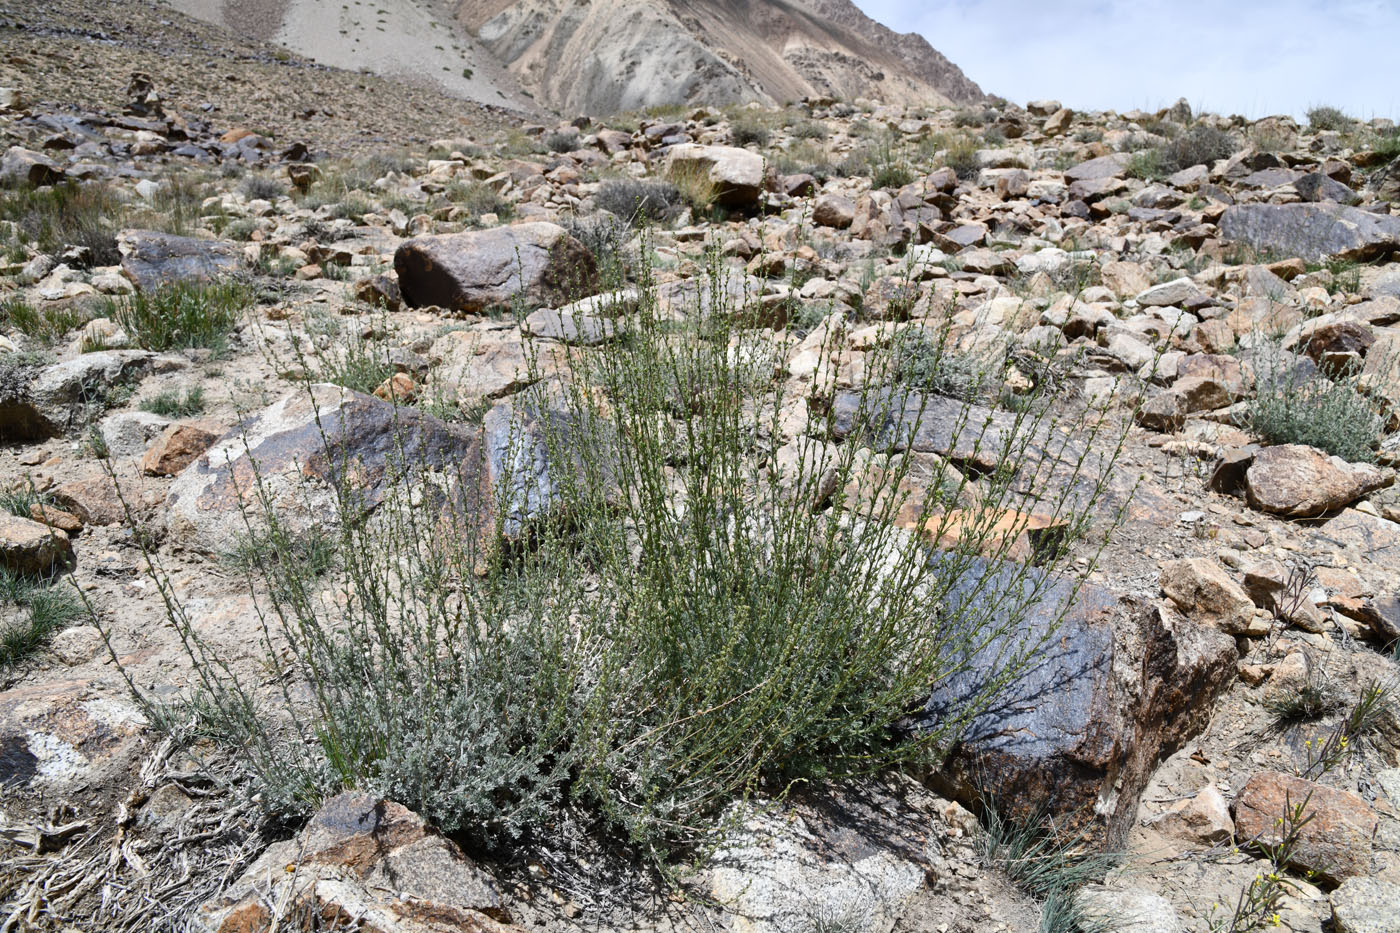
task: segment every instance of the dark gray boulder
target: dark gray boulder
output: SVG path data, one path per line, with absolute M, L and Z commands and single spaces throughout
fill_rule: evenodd
M 173 283 L 207 283 L 239 271 L 243 265 L 241 250 L 235 243 L 200 239 L 144 230 L 128 230 L 119 235 L 117 242 L 122 256 L 121 262 L 122 270 L 140 292 L 148 292 Z
M 1400 248 L 1400 217 L 1372 213 L 1336 203 L 1319 203 L 1234 205 L 1226 209 L 1219 222 L 1220 233 L 1227 239 L 1287 257 L 1298 257 L 1311 261 L 1332 258 L 1354 260 L 1373 259 Z
M 1005 817 L 1024 819 L 1045 811 L 1067 830 L 1091 830 L 1109 847 L 1120 845 L 1133 822 L 1140 796 L 1158 762 L 1206 727 L 1214 701 L 1235 677 L 1236 651 L 1232 637 L 1200 627 L 1169 609 L 1149 609 L 1120 600 L 1104 589 L 1018 564 L 939 551 L 929 558 L 948 584 L 935 624 L 950 626 L 949 677 L 934 688 L 915 727 L 927 731 L 961 715 L 969 702 L 990 699 L 963 727 L 958 741 L 940 776 L 943 791 L 972 804 L 988 796 Z M 1020 668 L 1007 682 L 1008 662 Z

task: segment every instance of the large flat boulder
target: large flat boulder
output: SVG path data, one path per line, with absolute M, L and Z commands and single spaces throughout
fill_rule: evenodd
M 1366 801 L 1354 793 L 1325 786 L 1285 773 L 1265 771 L 1252 776 L 1235 799 L 1236 836 L 1263 845 L 1278 846 L 1288 831 L 1287 816 L 1296 807 L 1306 804 L 1305 815 L 1312 818 L 1300 828 L 1295 844 L 1288 853 L 1289 864 L 1301 870 L 1315 873 L 1325 881 L 1337 884 L 1348 878 L 1371 875 L 1372 842 L 1379 818 Z
M 194 549 L 214 553 L 230 549 L 247 532 L 244 509 L 257 527 L 264 519 L 259 487 L 282 528 L 290 533 L 334 528 L 344 512 L 338 490 L 348 493 L 345 507 L 363 515 L 377 507 L 392 488 L 413 485 L 426 472 L 442 475 L 466 488 L 474 488 L 480 468 L 480 439 L 417 411 L 327 383 L 295 391 L 226 433 L 182 472 L 167 494 L 167 524 L 173 538 Z
M 1332 258 L 1358 260 L 1375 258 L 1400 248 L 1400 217 L 1372 213 L 1337 203 L 1315 203 L 1234 205 L 1227 208 L 1219 222 L 1220 233 L 1228 240 L 1246 243 L 1254 248 L 1312 261 Z
M 557 224 L 540 221 L 461 233 L 415 237 L 401 244 L 393 257 L 403 299 L 409 307 L 437 306 L 456 311 L 475 312 L 508 307 L 517 300 L 534 307 L 553 307 L 596 290 L 597 276 L 595 259 L 585 246 Z
M 162 286 L 177 283 L 207 283 L 239 271 L 243 267 L 242 250 L 234 243 L 180 236 L 148 230 L 126 230 L 117 237 L 123 272 L 141 292 L 152 291 Z
M 944 769 L 945 791 L 969 803 L 988 793 L 1005 816 L 1027 819 L 1043 809 L 1069 830 L 1089 830 L 1109 848 L 1119 845 L 1134 821 L 1139 798 L 1158 762 L 1206 727 L 1214 702 L 1234 678 L 1236 664 L 1235 640 L 1221 632 L 1198 626 L 1169 609 L 1145 610 L 1120 600 L 1105 590 L 1018 564 L 942 552 L 930 557 L 949 583 L 938 624 L 950 626 L 949 663 L 960 666 L 932 691 L 919 726 L 930 729 L 958 715 L 968 702 L 990 694 L 990 703 L 965 724 L 959 742 Z M 1018 658 L 1024 669 L 1006 683 L 1006 663 Z
M 731 207 L 744 208 L 756 205 L 764 184 L 765 160 L 761 155 L 742 148 L 693 144 L 675 145 L 668 150 L 665 164 L 667 173 L 694 172 L 706 177 L 714 186 L 718 203 Z

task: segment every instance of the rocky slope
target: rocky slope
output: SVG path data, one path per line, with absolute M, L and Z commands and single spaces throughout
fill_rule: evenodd
M 715 104 L 753 100 L 771 104 L 811 97 L 866 98 L 896 104 L 968 103 L 982 98 L 980 89 L 918 35 L 898 35 L 865 16 L 849 0 L 800 0 L 751 3 L 728 0 L 614 0 L 584 3 L 579 0 L 462 0 L 457 9 L 462 22 L 543 101 L 562 112 L 596 115 L 663 104 Z
M 1400 136 L 1384 121 L 1316 132 L 1280 117 L 1250 124 L 1178 107 L 1161 113 L 1077 113 L 1054 102 L 965 111 L 863 105 L 691 110 L 674 118 L 534 128 L 394 157 L 318 158 L 175 111 L 159 119 L 30 103 L 0 92 L 5 256 L 0 272 L 0 557 L 38 583 L 0 593 L 6 631 L 31 623 L 40 594 L 78 589 L 94 607 L 46 630 L 0 672 L 0 915 L 42 928 L 260 930 L 293 916 L 356 917 L 386 933 L 462 930 L 1038 930 L 1052 905 L 974 814 L 979 784 L 1010 817 L 1049 808 L 1063 830 L 1123 857 L 1067 896 L 1107 931 L 1243 929 L 1268 922 L 1297 933 L 1393 930 L 1400 894 L 1400 568 L 1400 432 Z M 1054 648 L 974 723 L 938 773 L 800 790 L 738 815 L 724 844 L 677 881 L 695 897 L 652 888 L 623 847 L 572 837 L 568 818 L 505 858 L 474 857 L 399 803 L 348 793 L 296 826 L 273 822 L 213 732 L 176 745 L 133 702 L 131 687 L 163 701 L 199 687 L 165 600 L 179 599 L 189 629 L 269 701 L 304 702 L 292 657 L 262 644 L 270 586 L 239 571 L 240 499 L 255 459 L 291 529 L 308 538 L 327 513 L 329 419 L 368 513 L 395 501 L 388 425 L 399 422 L 422 463 L 458 466 L 469 489 L 491 481 L 489 450 L 536 378 L 571 375 L 571 361 L 610 352 L 645 304 L 687 323 L 705 290 L 732 293 L 734 357 L 758 353 L 785 401 L 772 429 L 750 437 L 755 471 L 787 469 L 801 443 L 860 449 L 863 467 L 813 507 L 853 509 L 896 456 L 923 469 L 910 494 L 963 479 L 961 508 L 986 507 L 996 483 L 1031 476 L 1031 494 L 998 519 L 1006 558 L 1067 602 L 1063 615 L 1029 612 L 1010 636 L 1031 641 L 1054 625 Z M 170 351 L 121 321 L 163 282 L 225 277 L 239 285 L 220 342 Z M 903 339 L 943 339 L 945 355 L 899 376 L 921 404 L 895 409 L 879 437 L 850 428 L 881 352 Z M 1081 541 L 1044 577 L 1035 562 L 1059 551 L 1054 501 L 1081 501 L 1082 481 L 1042 456 L 1050 448 L 1105 469 L 1091 524 L 1112 530 L 1102 554 Z M 960 443 L 955 422 L 1008 433 L 1035 394 L 1055 400 L 1057 422 L 1023 447 Z M 947 601 L 1015 602 L 1006 567 L 968 559 Z M 1062 427 L 1101 409 L 1122 450 Z M 937 548 L 969 547 L 953 522 L 923 529 Z M 64 202 L 87 225 L 41 224 L 48 199 Z M 960 675 L 930 693 L 927 719 L 970 683 Z M 1292 398 L 1283 431 L 1259 404 Z M 995 385 L 969 388 L 967 366 L 995 372 Z

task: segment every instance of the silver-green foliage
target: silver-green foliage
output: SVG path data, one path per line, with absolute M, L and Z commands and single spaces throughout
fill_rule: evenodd
M 1036 501 L 1083 533 L 1111 461 L 1089 461 L 1065 442 L 1076 426 L 1095 436 L 1081 414 L 1053 427 L 1052 399 L 1027 402 L 998 433 L 984 435 L 990 414 L 965 404 L 955 429 L 972 459 L 1019 463 L 978 479 L 979 517 L 947 558 L 931 563 L 924 541 L 895 520 L 915 484 L 912 460 L 885 429 L 894 409 L 926 404 L 912 390 L 877 391 L 892 382 L 890 354 L 872 353 L 859 414 L 839 432 L 824 411 L 836 390 L 834 370 L 800 391 L 784 378 L 785 336 L 754 327 L 753 301 L 725 296 L 716 256 L 709 295 L 678 322 L 658 305 L 648 261 L 640 264 L 641 311 L 627 320 L 628 340 L 574 360 L 572 380 L 537 387 L 519 401 L 560 411 L 544 431 L 544 452 L 505 458 L 526 470 L 497 477 L 494 500 L 475 500 L 475 484 L 399 461 L 393 491 L 368 519 L 353 487 L 337 489 L 334 571 L 320 577 L 305 567 L 261 484 L 245 515 L 262 542 L 246 565 L 263 623 L 263 649 L 288 675 L 260 683 L 202 642 L 166 576 L 154 574 L 195 668 L 198 689 L 183 706 L 152 710 L 165 724 L 191 723 L 244 761 L 270 808 L 301 815 L 341 788 L 360 787 L 400 800 L 440 826 L 486 845 L 556 826 L 566 813 L 587 812 L 655 858 L 704 837 L 723 808 L 737 797 L 939 757 L 964 722 L 1019 672 L 1040 645 L 1013 637 L 1021 619 L 1041 601 L 1048 578 L 1020 565 L 1001 599 L 943 598 L 982 558 L 1004 559 L 1015 537 L 992 537 L 989 518 Z M 955 713 L 915 733 L 905 719 L 960 663 L 1003 635 L 1002 665 Z M 930 488 L 913 525 L 950 511 L 973 480 Z M 812 411 L 809 425 L 779 457 L 794 404 Z M 1044 559 L 1053 571 L 1070 553 L 1059 548 Z M 522 503 L 544 508 L 521 525 Z M 542 461 L 550 465 L 551 486 L 534 471 Z
M 1375 405 L 1358 391 L 1358 372 L 1355 367 L 1344 368 L 1330 378 L 1320 373 L 1305 374 L 1279 356 L 1265 354 L 1256 369 L 1256 394 L 1249 407 L 1249 421 L 1252 429 L 1270 444 L 1302 444 L 1312 446 L 1352 462 L 1372 462 L 1376 459 L 1375 447 L 1384 423 Z

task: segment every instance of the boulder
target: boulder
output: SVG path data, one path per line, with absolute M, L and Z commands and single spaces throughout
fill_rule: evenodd
M 1356 192 L 1346 185 L 1320 172 L 1314 172 L 1294 180 L 1293 186 L 1304 202 L 1332 202 L 1348 205 L 1355 204 L 1360 200 Z
M 556 344 L 530 343 L 513 327 L 448 332 L 434 342 L 428 357 L 441 368 L 432 376 L 437 389 L 465 406 L 475 406 L 517 392 L 557 372 L 564 349 Z
M 132 281 L 138 291 L 148 292 L 173 283 L 207 283 L 237 272 L 243 267 L 242 251 L 237 244 L 213 240 L 200 239 L 146 230 L 126 230 L 117 237 L 123 273 Z
M 1074 896 L 1074 902 L 1082 919 L 1080 929 L 1091 929 L 1100 933 L 1186 933 L 1187 928 L 1170 902 L 1159 894 L 1133 889 L 1114 889 L 1104 885 L 1090 884 L 1078 890 Z
M 530 314 L 522 323 L 522 331 L 536 337 L 555 340 L 568 344 L 586 346 L 597 346 L 611 341 L 622 335 L 623 329 L 612 321 L 584 313 L 561 310 L 540 309 Z
M 64 178 L 65 173 L 59 165 L 41 153 L 18 146 L 11 146 L 0 159 L 0 182 L 7 186 L 23 186 L 36 187 L 55 184 Z
M 395 251 L 394 263 L 404 304 L 410 307 L 433 305 L 456 311 L 479 312 L 494 308 L 506 308 L 519 300 L 532 307 L 555 306 L 596 289 L 597 276 L 595 260 L 587 248 L 558 224 L 536 221 L 489 229 L 409 238 Z
M 1245 243 L 1257 249 L 1314 261 L 1330 259 L 1367 260 L 1400 248 L 1400 217 L 1372 213 L 1340 204 L 1324 202 L 1318 203 L 1232 205 L 1226 209 L 1219 222 L 1220 233 L 1228 240 Z
M 1341 508 L 1371 492 L 1393 483 L 1393 473 L 1369 464 L 1353 464 L 1314 448 L 1303 445 L 1280 445 L 1259 449 L 1245 473 L 1246 493 L 1251 506 L 1262 511 L 1294 518 L 1311 517 Z
M 462 853 L 456 844 L 429 828 L 421 817 L 397 803 L 349 791 L 328 800 L 296 839 L 275 843 L 218 897 L 202 905 L 193 916 L 192 928 L 201 933 L 241 933 L 272 928 L 275 922 L 298 916 L 315 916 L 337 930 L 344 923 L 380 933 L 518 933 L 519 927 L 511 926 L 497 882 Z
M 728 207 L 746 208 L 755 206 L 763 189 L 765 172 L 765 160 L 761 155 L 742 148 L 692 144 L 688 143 L 671 147 L 667 152 L 665 168 L 667 174 L 695 173 L 704 176 L 715 186 L 717 202 Z
M 1207 625 L 1232 636 L 1246 634 L 1254 617 L 1255 604 L 1244 588 L 1229 577 L 1223 569 L 1209 559 L 1193 558 L 1171 561 L 1163 565 L 1159 578 L 1160 588 L 1177 608 L 1198 624 Z
M 1363 877 L 1371 873 L 1372 841 L 1377 828 L 1377 817 L 1365 800 L 1353 793 L 1328 787 L 1280 772 L 1265 771 L 1254 774 L 1235 798 L 1236 837 L 1264 845 L 1277 845 L 1287 828 L 1281 822 L 1293 808 L 1306 804 L 1304 815 L 1312 817 L 1301 829 L 1288 863 L 1297 869 L 1314 872 L 1327 883 L 1338 884 L 1348 878 Z
M 1347 878 L 1330 896 L 1334 933 L 1393 933 L 1400 914 L 1400 884 L 1378 878 Z
M 97 787 L 114 786 L 150 753 L 148 728 L 144 717 L 127 692 L 89 681 L 56 677 L 43 682 L 18 686 L 0 693 L 0 785 L 9 789 L 26 787 L 35 795 L 65 797 Z
M 813 207 L 812 221 L 817 225 L 841 229 L 850 228 L 855 216 L 855 203 L 850 199 L 840 195 L 828 193 L 818 197 Z
M 91 413 L 101 410 L 103 400 L 118 383 L 131 380 L 150 366 L 155 355 L 143 350 L 110 350 L 83 354 L 71 360 L 49 366 L 39 371 L 16 369 L 0 374 L 0 441 L 30 441 L 58 435 L 82 424 Z
M 72 563 L 73 549 L 66 532 L 31 519 L 0 512 L 0 566 L 13 573 L 25 575 L 43 575 Z
M 931 556 L 942 582 L 943 624 L 951 626 L 950 661 L 964 664 L 933 690 L 917 726 L 931 730 L 981 698 L 986 705 L 965 726 L 942 775 L 946 792 L 969 803 L 988 792 L 1007 817 L 1024 819 L 1046 811 L 1066 830 L 1086 830 L 1108 848 L 1120 845 L 1135 820 L 1139 798 L 1159 760 L 1205 728 L 1214 703 L 1236 674 L 1234 639 L 1168 611 L 1141 610 L 1094 585 L 1075 586 L 1070 580 L 1010 562 L 941 553 Z M 1024 669 L 1004 687 L 998 677 L 1013 657 L 1025 663 Z
M 574 496 L 586 490 L 612 496 L 615 486 L 616 437 L 611 425 L 571 406 L 562 386 L 551 384 L 532 389 L 495 405 L 483 418 L 482 445 L 484 457 L 483 490 L 496 533 L 507 542 L 519 542 L 537 524 L 558 517 Z
M 255 528 L 264 521 L 259 484 L 282 529 L 293 535 L 313 529 L 331 530 L 344 518 L 336 488 L 343 483 L 350 496 L 344 507 L 362 514 L 376 508 L 395 486 L 415 486 L 425 473 L 440 476 L 460 489 L 474 489 L 480 469 L 480 439 L 417 411 L 330 384 L 318 384 L 294 391 L 225 434 L 182 472 L 170 489 L 166 501 L 168 527 L 174 539 L 196 550 L 217 553 L 231 549 L 247 531 L 242 511 L 246 509 Z
M 1071 167 L 1064 172 L 1066 180 L 1072 182 L 1097 180 L 1122 176 L 1131 160 L 1130 155 L 1123 153 L 1115 153 L 1089 160 Z

